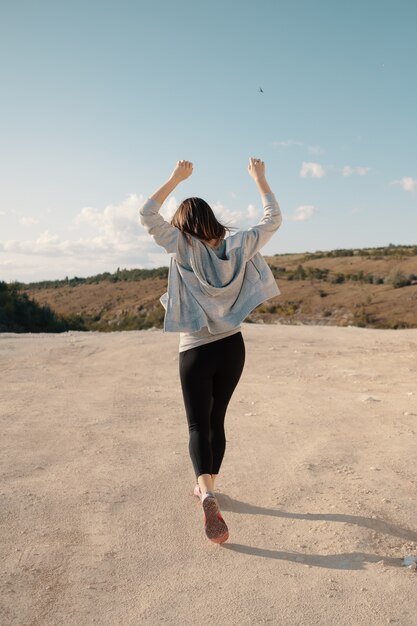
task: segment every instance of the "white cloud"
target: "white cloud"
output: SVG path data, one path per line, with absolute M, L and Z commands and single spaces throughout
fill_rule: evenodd
M 317 209 L 312 205 L 301 205 L 295 209 L 293 216 L 288 216 L 286 219 L 293 221 L 306 221 L 310 219 L 317 213 Z
M 0 259 L 0 270 L 2 271 L 2 275 L 5 270 L 23 270 L 27 269 L 27 264 L 19 262 L 15 262 L 8 259 L 9 260 L 1 261 Z
M 367 175 L 367 174 L 370 170 L 370 168 L 368 167 L 356 167 L 356 171 L 358 175 L 362 176 Z
M 416 189 L 417 185 L 417 180 L 412 178 L 413 177 L 403 177 L 402 179 L 393 181 L 391 184 L 398 185 L 402 187 L 402 189 L 408 192 L 412 192 Z
M 71 256 L 75 255 L 86 258 L 102 253 L 115 256 L 128 253 L 148 253 L 156 245 L 140 224 L 138 213 L 139 207 L 145 198 L 132 193 L 120 205 L 109 205 L 101 211 L 93 207 L 83 207 L 73 220 L 79 228 L 88 227 L 93 229 L 93 234 L 89 236 L 83 235 L 75 239 L 65 239 L 47 230 L 40 234 L 36 239 L 28 240 L 12 240 L 0 241 L 0 251 L 27 254 L 54 256 Z M 245 228 L 262 216 L 262 210 L 253 205 L 249 205 L 245 211 L 232 211 L 218 201 L 211 204 L 218 220 L 227 225 Z M 162 207 L 159 213 L 169 222 L 178 206 L 175 197 L 170 197 Z
M 324 153 L 324 149 L 318 145 L 309 145 L 305 144 L 305 142 L 297 140 L 291 139 L 286 139 L 288 140 L 274 141 L 272 142 L 274 147 L 279 147 L 302 146 L 307 146 L 308 151 L 313 154 L 320 154 Z
M 178 204 L 174 196 L 172 196 L 168 198 L 166 202 L 161 209 L 160 213 L 164 216 L 164 218 L 170 221 L 170 220 L 174 214 L 179 205 Z
M 341 172 L 344 177 L 348 177 L 354 174 L 357 174 L 361 176 L 365 176 L 370 170 L 370 168 L 368 167 L 353 167 L 349 165 L 345 165 L 341 170 Z
M 117 267 L 129 269 L 140 267 L 153 267 L 146 257 L 143 261 L 132 255 L 131 259 L 124 257 L 113 257 L 106 254 L 96 254 L 87 259 L 76 255 L 70 256 L 58 256 L 53 258 L 53 263 L 50 256 L 46 256 L 21 253 L 17 254 L 9 253 L 5 254 L 0 251 L 0 263 L 1 279 L 8 281 L 18 280 L 24 282 L 59 279 L 76 276 L 89 276 L 108 271 L 116 271 Z M 166 259 L 161 265 L 167 265 Z
M 233 234 L 238 229 L 247 228 L 261 220 L 262 214 L 262 210 L 254 205 L 250 204 L 245 211 L 243 210 L 235 210 L 233 211 L 224 206 L 219 200 L 213 203 L 209 203 L 218 221 L 226 225 L 236 227 L 232 232 Z
M 253 219 L 257 216 L 259 216 L 259 211 L 257 207 L 255 205 L 251 204 L 250 204 L 247 209 L 247 218 L 252 219 Z
M 0 241 L 0 266 L 4 279 L 25 281 L 64 277 L 72 275 L 85 276 L 104 271 L 111 271 L 119 266 L 128 268 L 141 267 L 168 266 L 169 262 L 168 254 L 155 243 L 140 223 L 138 210 L 145 198 L 141 195 L 131 194 L 118 205 L 108 205 L 102 210 L 89 206 L 81 209 L 67 228 L 67 235 L 62 236 L 47 229 L 34 239 L 6 240 Z M 261 204 L 257 207 L 251 204 L 241 210 L 232 211 L 218 201 L 210 204 L 218 220 L 228 226 L 235 226 L 237 230 L 250 227 L 260 221 L 263 213 Z M 175 197 L 170 196 L 159 211 L 165 220 L 170 221 L 178 205 Z
M 98 236 L 91 239 L 92 245 L 115 250 L 125 250 L 133 246 L 137 245 L 137 239 L 141 229 L 138 218 L 138 211 L 140 203 L 143 201 L 143 197 L 135 194 L 130 194 L 120 205 L 107 205 L 103 211 L 90 207 L 85 207 L 79 212 L 75 218 L 75 223 L 79 225 L 83 223 L 87 223 L 93 226 L 98 232 Z
M 300 172 L 300 177 L 306 177 L 310 176 L 313 178 L 320 178 L 325 176 L 325 169 L 320 164 L 312 162 L 303 162 Z
M 313 154 L 322 154 L 324 153 L 324 149 L 321 146 L 317 145 L 310 145 L 312 146 L 308 146 L 308 151 Z
M 28 226 L 39 223 L 39 221 L 37 218 L 29 216 L 22 216 L 19 220 L 22 225 L 27 226 Z
M 138 218 L 138 209 L 144 197 L 132 194 L 119 205 L 109 205 L 101 211 L 92 207 L 85 207 L 74 217 L 74 224 L 81 228 L 86 226 L 93 229 L 93 236 L 87 236 L 83 233 L 77 239 L 66 239 L 46 230 L 35 239 L 29 240 L 14 240 L 0 241 L 0 251 L 10 253 L 57 257 L 62 256 L 75 256 L 87 259 L 92 258 L 101 253 L 112 256 L 129 253 L 138 252 L 141 246 L 141 240 L 146 244 L 148 238 L 144 234 Z
M 292 139 L 287 139 L 289 140 L 274 141 L 273 144 L 275 147 L 279 146 L 286 147 L 295 145 L 300 146 L 304 145 L 304 142 Z

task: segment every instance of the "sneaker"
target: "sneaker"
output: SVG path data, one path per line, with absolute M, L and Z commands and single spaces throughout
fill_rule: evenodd
M 221 514 L 214 494 L 209 493 L 205 495 L 202 501 L 202 505 L 204 513 L 204 528 L 208 538 L 215 543 L 221 544 L 229 538 L 228 528 Z

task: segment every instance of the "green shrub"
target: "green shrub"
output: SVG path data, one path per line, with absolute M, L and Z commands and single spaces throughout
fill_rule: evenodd
M 399 288 L 407 286 L 411 284 L 411 280 L 399 269 L 393 268 L 390 272 L 385 281 L 390 284 L 395 288 Z
M 48 306 L 39 304 L 25 293 L 21 293 L 18 288 L 16 283 L 7 284 L 7 283 L 0 281 L 0 332 L 14 332 L 18 333 L 27 332 L 64 332 L 68 330 L 86 330 L 83 321 L 79 316 L 66 317 L 58 315 Z

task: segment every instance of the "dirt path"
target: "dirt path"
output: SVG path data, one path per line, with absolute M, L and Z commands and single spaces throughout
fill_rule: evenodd
M 209 542 L 204 535 L 201 506 L 192 494 L 195 479 L 188 453 L 188 436 L 178 374 L 178 335 L 157 330 L 119 333 L 0 334 L 0 531 L 1 626 L 171 625 L 326 625 L 379 626 L 387 623 L 416 626 L 416 573 L 401 565 L 404 555 L 417 555 L 416 491 L 417 393 L 417 330 L 386 331 L 350 328 L 242 324 L 246 348 L 245 368 L 226 417 L 226 452 L 217 488 L 218 501 L 231 536 L 222 547 Z

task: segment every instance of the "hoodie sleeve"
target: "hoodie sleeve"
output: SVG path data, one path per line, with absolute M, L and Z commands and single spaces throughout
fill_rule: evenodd
M 159 211 L 162 205 L 155 201 L 154 199 L 148 198 L 139 211 L 139 217 L 141 225 L 144 227 L 158 245 L 162 246 L 169 254 L 175 254 L 177 251 L 179 231 L 178 229 L 170 224 L 160 215 Z
M 251 227 L 243 233 L 242 245 L 243 245 L 245 259 L 249 260 L 268 242 L 281 225 L 282 221 L 282 214 L 278 203 L 274 195 L 271 191 L 270 193 L 261 194 L 264 213 L 263 217 L 259 223 Z

